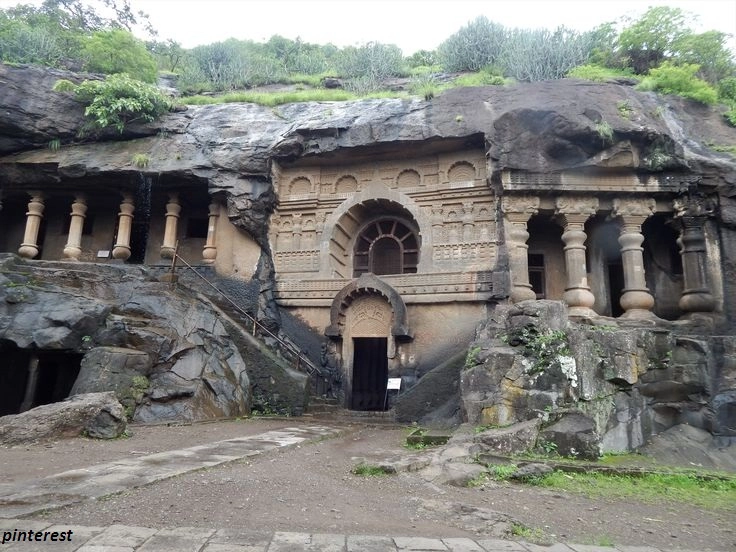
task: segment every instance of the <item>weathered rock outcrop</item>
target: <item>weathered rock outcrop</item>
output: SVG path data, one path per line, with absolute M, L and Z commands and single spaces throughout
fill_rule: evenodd
M 537 447 L 544 448 L 545 443 L 563 455 L 593 458 L 602 452 L 640 449 L 654 435 L 682 423 L 710 432 L 723 445 L 734 437 L 734 339 L 728 336 L 683 335 L 674 323 L 669 327 L 617 327 L 615 319 L 608 319 L 607 325 L 599 326 L 569 322 L 562 303 L 550 301 L 527 301 L 510 307 L 503 316 L 491 320 L 479 330 L 469 356 L 471 361 L 461 375 L 462 402 L 466 420 L 475 425 L 504 425 L 542 418 L 544 424 L 537 437 Z
M 262 386 L 249 380 L 248 368 L 238 347 L 233 344 L 225 315 L 204 298 L 192 292 L 158 282 L 141 267 L 52 263 L 23 263 L 15 257 L 6 255 L 0 267 L 0 340 L 22 350 L 72 351 L 84 354 L 72 393 L 114 391 L 134 420 L 144 422 L 168 420 L 194 420 L 245 415 L 249 412 L 253 393 L 259 393 Z M 303 409 L 306 376 L 292 373 L 275 359 L 252 353 L 253 344 L 238 342 L 244 353 L 259 363 L 251 368 L 261 377 L 270 370 L 276 384 L 268 383 L 268 394 L 277 396 L 272 405 L 273 411 Z
M 63 401 L 40 406 L 20 414 L 0 417 L 0 445 L 12 445 L 85 435 L 93 438 L 108 439 L 117 438 L 125 432 L 127 424 L 123 408 L 112 392 L 104 392 L 75 395 Z

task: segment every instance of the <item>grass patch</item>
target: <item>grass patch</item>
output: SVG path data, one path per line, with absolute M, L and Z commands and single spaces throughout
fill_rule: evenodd
M 368 464 L 359 464 L 350 471 L 355 475 L 370 477 L 380 476 L 391 475 L 391 472 L 387 471 L 384 467 Z
M 569 71 L 566 76 L 569 78 L 576 78 L 598 82 L 603 82 L 623 78 L 639 80 L 641 78 L 636 77 L 630 69 L 614 69 L 593 64 L 589 64 L 576 67 Z
M 714 151 L 722 153 L 728 153 L 736 157 L 736 145 L 724 145 L 714 144 L 705 144 Z
M 262 92 L 253 92 L 245 91 L 233 92 L 219 96 L 204 96 L 200 95 L 181 98 L 180 102 L 187 105 L 208 105 L 230 103 L 253 103 L 269 107 L 291 103 L 312 102 L 345 101 L 360 99 L 380 99 L 406 97 L 406 93 L 387 91 L 381 91 L 363 95 L 359 95 L 342 89 L 326 89 L 318 88 L 312 89 L 270 93 Z
M 550 537 L 542 530 L 538 528 L 532 528 L 520 523 L 512 523 L 510 531 L 510 535 L 530 542 L 539 544 L 548 545 L 552 544 Z
M 736 508 L 736 478 L 724 480 L 706 480 L 695 474 L 648 474 L 640 476 L 614 475 L 590 473 L 566 473 L 556 471 L 550 474 L 531 480 L 531 484 L 572 492 L 580 493 L 592 498 L 633 498 L 648 503 L 655 503 L 663 500 L 690 504 L 711 510 L 732 509 Z

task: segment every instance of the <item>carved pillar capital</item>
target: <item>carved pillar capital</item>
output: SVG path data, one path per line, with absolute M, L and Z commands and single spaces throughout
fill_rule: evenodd
M 540 203 L 540 198 L 536 196 L 524 195 L 519 196 L 503 196 L 501 199 L 501 208 L 503 213 L 510 222 L 517 223 L 526 223 L 530 217 L 538 212 Z
M 582 226 L 590 217 L 596 214 L 599 206 L 599 201 L 596 197 L 580 196 L 564 196 L 556 198 L 556 213 L 559 217 L 560 221 L 565 228 L 571 225 L 578 225 Z
M 676 217 L 705 217 L 712 216 L 715 211 L 715 203 L 710 197 L 702 196 L 687 196 L 679 197 L 673 200 L 673 206 Z
M 613 217 L 620 217 L 625 226 L 636 225 L 640 225 L 656 211 L 656 201 L 652 198 L 617 198 L 613 200 Z

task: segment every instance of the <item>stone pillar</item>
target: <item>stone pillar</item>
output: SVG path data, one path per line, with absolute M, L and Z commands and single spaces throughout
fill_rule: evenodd
M 178 199 L 178 193 L 174 192 L 169 194 L 169 201 L 166 205 L 166 218 L 163 244 L 160 250 L 160 254 L 162 258 L 173 258 L 176 246 L 177 236 L 177 226 L 181 210 L 181 206 Z
M 28 376 L 23 401 L 19 409 L 20 412 L 24 412 L 32 408 L 38 381 L 39 369 L 38 371 L 39 361 L 37 355 L 32 353 L 30 356 L 28 367 Z
M 86 199 L 82 194 L 77 194 L 71 208 L 71 217 L 68 236 L 67 243 L 63 250 L 64 257 L 68 260 L 78 261 L 82 253 L 81 242 L 85 218 L 87 209 Z
M 530 196 L 503 196 L 502 201 L 502 209 L 506 223 L 506 239 L 509 255 L 510 272 L 512 289 L 510 295 L 511 300 L 516 303 L 525 300 L 534 300 L 536 296 L 529 281 L 528 256 L 528 248 L 527 241 L 529 237 L 527 230 L 527 223 L 530 217 L 538 212 L 540 201 L 538 197 Z
M 27 219 L 23 241 L 18 251 L 19 256 L 31 259 L 37 256 L 39 250 L 37 244 L 38 234 L 44 210 L 43 195 L 41 192 L 30 192 L 31 199 L 28 205 Z
M 597 212 L 599 202 L 597 198 L 587 197 L 559 197 L 556 202 L 556 212 L 559 216 L 564 229 L 562 237 L 564 245 L 567 282 L 563 298 L 569 308 L 569 314 L 573 316 L 592 316 L 596 314 L 591 308 L 595 302 L 595 298 L 588 285 L 586 259 L 586 249 L 585 242 L 587 237 L 584 231 L 584 225 L 588 218 Z
M 292 216 L 292 220 L 293 224 L 292 229 L 292 249 L 296 251 L 297 250 L 301 250 L 302 246 L 301 242 L 302 234 L 302 228 L 301 213 L 294 213 Z
M 120 205 L 120 211 L 118 214 L 118 229 L 115 244 L 112 253 L 113 259 L 125 261 L 131 256 L 130 242 L 134 208 L 135 209 L 133 196 L 127 193 L 123 195 L 123 200 Z
M 473 202 L 464 202 L 462 210 L 463 235 L 463 242 L 467 243 L 475 240 L 475 228 L 473 206 Z
M 444 227 L 443 208 L 440 206 L 431 206 L 431 213 L 432 237 L 434 243 L 442 243 L 445 241 L 444 236 Z
M 209 205 L 208 228 L 206 242 L 203 251 L 203 262 L 206 264 L 214 264 L 217 255 L 216 238 L 216 230 L 220 207 L 218 203 L 214 202 Z
M 649 318 L 654 316 L 651 310 L 654 305 L 654 299 L 646 285 L 642 243 L 645 239 L 641 232 L 641 226 L 646 219 L 653 214 L 656 206 L 655 200 L 650 198 L 634 199 L 613 199 L 613 216 L 620 217 L 621 225 L 621 232 L 618 240 L 621 248 L 625 287 L 620 302 L 621 306 L 625 311 L 622 317 L 631 318 Z
M 679 245 L 683 268 L 683 292 L 679 302 L 679 307 L 686 312 L 710 312 L 715 310 L 716 302 L 709 285 L 707 271 L 708 263 L 704 229 L 707 218 L 713 211 L 713 207 L 706 198 L 681 198 L 674 201 L 676 223 L 680 231 Z

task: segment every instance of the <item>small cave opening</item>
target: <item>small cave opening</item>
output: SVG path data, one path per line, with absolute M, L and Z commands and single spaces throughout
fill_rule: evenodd
M 20 413 L 38 406 L 60 401 L 67 398 L 78 376 L 83 355 L 72 351 L 54 351 L 25 349 L 17 347 L 12 341 L 0 341 L 0 356 L 4 359 L 3 366 L 0 370 L 0 416 Z

